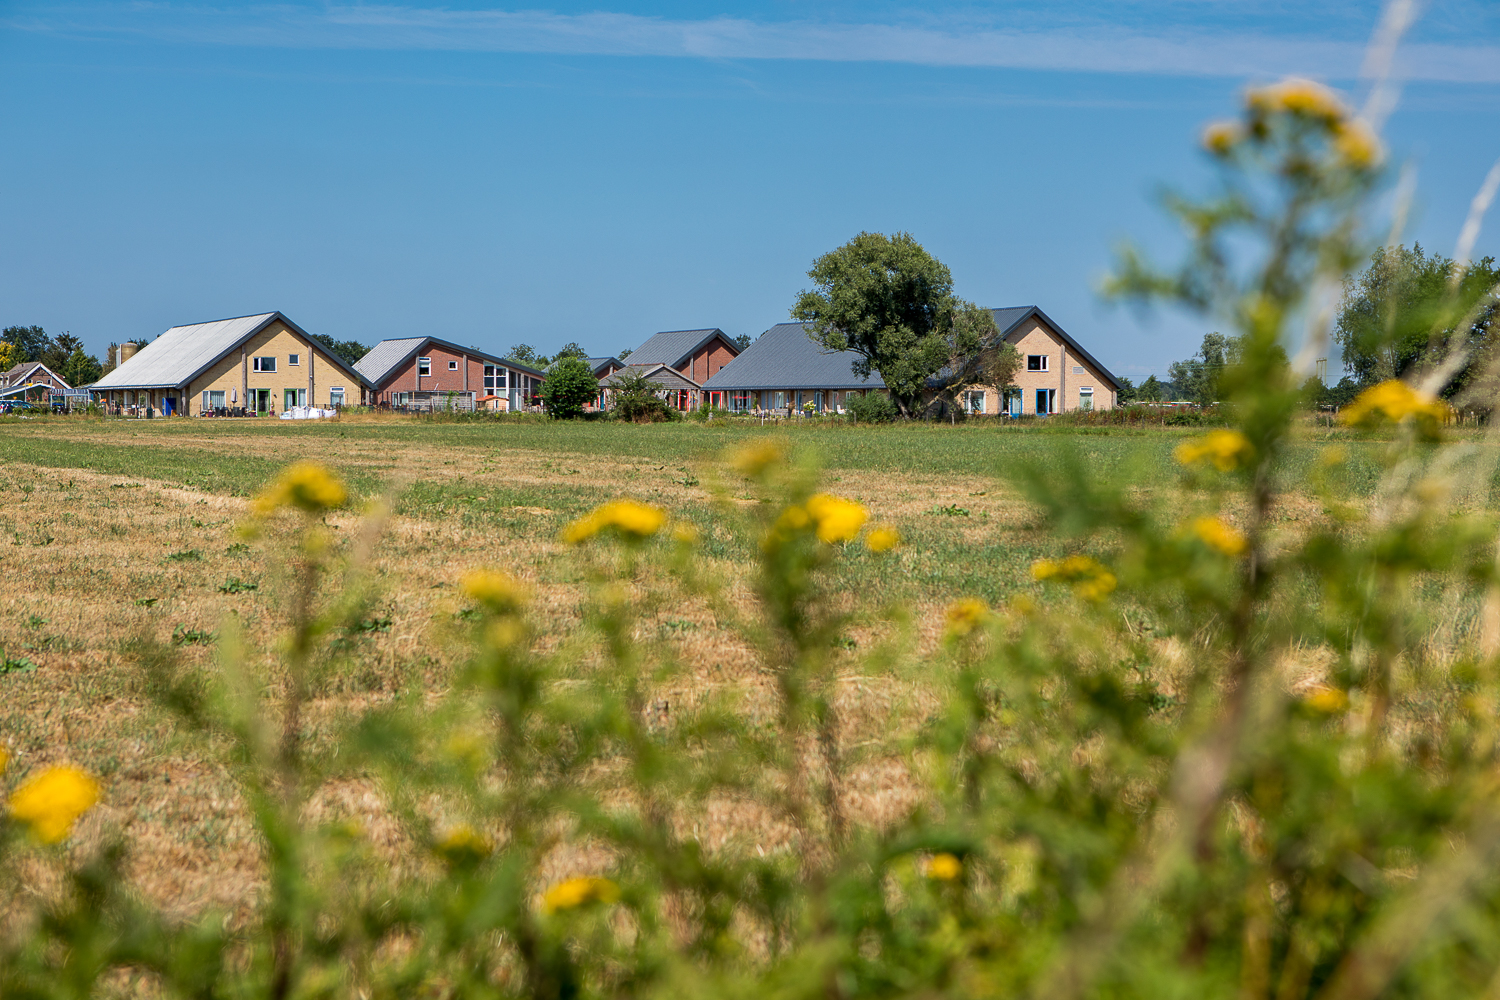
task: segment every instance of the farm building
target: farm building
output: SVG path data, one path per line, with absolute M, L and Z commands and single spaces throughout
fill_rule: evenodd
M 33 361 L 20 363 L 8 371 L 0 374 L 0 389 L 12 389 L 23 386 L 36 386 L 45 393 L 58 394 L 72 392 L 75 388 L 41 361 Z
M 706 329 L 662 332 L 655 334 L 629 355 L 627 362 L 629 367 L 636 368 L 665 365 L 700 386 L 726 366 L 740 354 L 740 348 L 721 329 Z
M 518 411 L 538 406 L 537 393 L 546 373 L 526 365 L 430 336 L 380 341 L 354 367 L 371 386 L 373 405 L 401 410 L 455 409 L 472 410 L 478 406 L 498 410 Z
M 803 323 L 782 323 L 771 328 L 703 386 L 709 403 L 733 410 L 803 412 L 810 402 L 814 411 L 842 410 L 851 394 L 886 390 L 878 372 L 863 380 L 853 373 L 853 363 L 860 358 L 854 351 L 827 352 L 809 336 Z M 958 402 L 966 412 L 978 414 L 1042 415 L 1080 409 L 1106 409 L 1115 406 L 1119 385 L 1114 376 L 1056 323 L 1034 306 L 992 309 L 1001 337 L 1016 347 L 1023 362 L 1011 386 L 1004 390 L 980 387 L 960 388 Z M 930 382 L 932 399 L 940 396 L 945 387 L 941 373 Z
M 330 352 L 280 312 L 274 312 L 173 327 L 134 354 L 121 350 L 122 363 L 89 388 L 112 411 L 132 414 L 201 415 L 234 412 L 269 414 L 299 406 L 335 408 L 363 402 L 368 385 L 350 365 Z

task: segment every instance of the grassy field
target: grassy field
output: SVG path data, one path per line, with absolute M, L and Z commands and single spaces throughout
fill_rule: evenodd
M 236 631 L 268 666 L 285 622 L 286 538 L 272 530 L 254 539 L 241 536 L 251 497 L 288 461 L 313 457 L 337 469 L 357 494 L 353 509 L 387 496 L 394 511 L 371 560 L 376 584 L 366 617 L 320 685 L 310 727 L 326 726 L 353 706 L 441 688 L 454 664 L 455 581 L 470 567 L 495 566 L 524 579 L 537 595 L 533 611 L 538 633 L 556 643 L 576 629 L 584 593 L 581 570 L 556 541 L 560 527 L 607 499 L 627 495 L 662 506 L 699 529 L 708 564 L 738 605 L 748 604 L 752 537 L 743 515 L 753 501 L 722 462 L 726 447 L 770 432 L 822 467 L 825 488 L 867 504 L 875 520 L 897 525 L 908 543 L 890 560 L 853 547 L 835 563 L 835 591 L 860 612 L 852 644 L 891 644 L 889 677 L 847 677 L 848 715 L 878 734 L 896 718 L 921 719 L 919 686 L 902 679 L 901 660 L 935 643 L 943 605 L 963 595 L 1000 603 L 1020 590 L 1043 596 L 1027 572 L 1032 561 L 1059 551 L 1006 476 L 1028 463 L 1050 464 L 1065 449 L 1168 508 L 1177 503 L 1171 450 L 1183 435 L 1171 431 L 1068 433 L 990 425 L 905 427 L 564 424 L 541 422 L 450 423 L 357 418 L 338 422 L 30 420 L 0 425 L 0 534 L 8 557 L 0 594 L 0 741 L 26 766 L 71 759 L 106 778 L 107 798 L 90 823 L 124 830 L 134 846 L 142 890 L 181 912 L 250 905 L 260 863 L 228 776 L 179 749 L 148 697 L 139 662 L 168 649 L 191 662 L 210 663 L 218 643 Z M 693 698 L 731 690 L 753 706 L 767 678 L 752 649 L 698 595 L 684 590 L 662 607 L 639 641 L 692 666 Z M 875 819 L 901 799 L 901 781 L 872 762 L 860 815 Z M 1374 442 L 1352 442 L 1341 474 L 1357 495 L 1375 480 Z M 368 792 L 354 787 L 331 793 L 373 830 L 384 822 Z M 346 539 L 359 531 L 360 516 L 352 511 L 329 520 Z M 1311 443 L 1293 450 L 1288 475 L 1298 475 L 1312 459 Z M 1312 503 L 1286 510 L 1287 519 L 1318 516 Z

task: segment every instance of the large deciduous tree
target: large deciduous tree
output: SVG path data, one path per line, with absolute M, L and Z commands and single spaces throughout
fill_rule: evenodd
M 52 342 L 42 327 L 33 325 L 28 327 L 18 326 L 7 327 L 0 334 L 0 338 L 14 346 L 19 355 L 14 363 L 42 360 L 42 356 Z
M 1492 326 L 1500 306 L 1493 291 L 1500 282 L 1500 269 L 1492 256 L 1464 266 L 1440 254 L 1428 255 L 1419 244 L 1377 248 L 1364 272 L 1347 277 L 1333 336 L 1341 348 L 1345 370 L 1362 386 L 1388 379 L 1411 375 L 1440 363 L 1451 349 L 1473 350 L 1442 388 L 1444 396 L 1458 396 L 1491 367 L 1494 348 Z
M 330 353 L 349 364 L 353 365 L 362 359 L 369 351 L 370 347 L 357 341 L 351 340 L 339 341 L 326 334 L 313 334 L 311 338 L 324 346 Z
M 599 384 L 587 362 L 583 359 L 575 356 L 567 356 L 556 362 L 549 371 L 547 379 L 542 383 L 540 394 L 549 415 L 561 419 L 570 419 L 582 416 L 585 406 L 599 395 Z
M 965 356 L 980 348 L 980 336 L 975 323 L 955 323 L 955 315 L 965 304 L 954 298 L 950 270 L 927 252 L 909 233 L 884 234 L 863 232 L 844 245 L 816 259 L 808 274 L 817 287 L 800 293 L 791 316 L 807 325 L 811 337 L 829 351 L 851 351 L 859 356 L 852 369 L 861 377 L 877 371 L 904 416 L 911 416 L 929 380 L 956 356 Z

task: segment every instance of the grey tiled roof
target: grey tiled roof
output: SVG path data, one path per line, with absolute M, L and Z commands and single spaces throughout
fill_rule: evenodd
M 664 363 L 648 365 L 631 365 L 599 380 L 602 387 L 612 386 L 624 374 L 642 374 L 650 381 L 664 388 L 673 389 L 700 389 L 699 383 L 683 375 Z
M 854 351 L 827 352 L 808 336 L 804 323 L 781 323 L 769 329 L 704 384 L 705 390 L 762 389 L 858 389 L 885 388 L 879 373 L 872 372 L 866 380 L 853 374 L 852 363 L 860 358 Z
M 630 354 L 629 361 L 632 365 L 664 364 L 676 368 L 685 362 L 697 349 L 717 335 L 721 337 L 734 348 L 732 339 L 716 328 L 659 332 Z

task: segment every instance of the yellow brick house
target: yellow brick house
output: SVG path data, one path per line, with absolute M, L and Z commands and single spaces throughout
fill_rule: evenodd
M 96 399 L 118 413 L 198 416 L 212 413 L 277 414 L 297 405 L 333 408 L 364 403 L 371 386 L 354 368 L 336 356 L 280 312 L 271 312 L 170 328 L 90 387 Z

